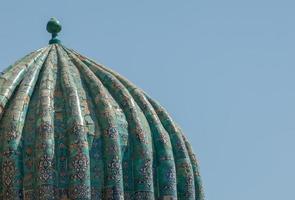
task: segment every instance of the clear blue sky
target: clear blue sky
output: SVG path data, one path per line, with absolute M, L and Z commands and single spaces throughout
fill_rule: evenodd
M 295 44 L 295 0 L 249 0 L 245 1 L 229 0 L 197 0 L 175 1 L 171 0 L 121 1 L 72 1 L 68 0 L 60 1 L 55 0 L 45 1 L 35 0 L 21 1 L 12 0 L 1 2 L 0 11 L 1 24 L 0 39 L 0 70 L 31 51 L 46 45 L 50 37 L 44 27 L 51 16 L 56 16 L 64 26 L 60 37 L 65 45 L 110 67 L 127 77 L 166 107 L 188 136 L 199 158 L 205 191 L 208 200 L 294 200 L 295 160 Z

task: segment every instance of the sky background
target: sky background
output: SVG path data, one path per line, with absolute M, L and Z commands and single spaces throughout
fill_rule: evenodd
M 21 1 L 11 0 L 1 2 L 0 11 L 1 24 L 0 39 L 0 71 L 28 53 L 46 45 L 51 36 L 44 29 L 50 17 L 55 16 L 62 22 L 63 29 L 60 35 L 63 44 L 115 70 L 129 79 L 161 103 L 181 126 L 192 144 L 201 164 L 200 168 L 207 200 L 294 200 L 295 160 L 294 154 L 295 150 L 295 55 L 295 0 L 249 0 L 245 1 L 229 0 L 187 0 L 183 1 L 165 0 L 152 0 L 140 1 L 136 0 L 114 1 L 83 0 L 79 1 L 67 0 L 52 0 L 48 1 L 32 0 Z

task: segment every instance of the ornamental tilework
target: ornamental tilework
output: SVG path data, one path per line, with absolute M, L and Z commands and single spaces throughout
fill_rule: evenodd
M 188 200 L 203 200 L 204 198 L 199 171 L 198 163 L 190 145 L 183 133 L 164 108 L 125 78 L 113 71 L 99 64 L 60 44 L 53 40 L 52 44 L 31 53 L 7 68 L 0 77 L 0 199 L 11 200 L 18 199 L 33 200 L 70 199 L 85 200 L 89 199 L 137 200 L 175 200 L 179 199 Z

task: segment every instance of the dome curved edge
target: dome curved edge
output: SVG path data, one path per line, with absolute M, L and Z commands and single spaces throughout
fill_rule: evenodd
M 199 170 L 199 165 L 189 142 L 165 109 L 140 89 L 125 78 L 112 70 L 84 56 L 73 50 L 59 44 L 53 44 L 27 55 L 3 72 L 0 77 L 0 152 L 2 156 L 0 160 L 0 178 L 7 181 L 0 182 L 0 189 L 1 199 L 15 199 L 19 198 L 32 199 L 37 196 L 42 199 L 165 199 L 204 200 L 204 195 Z

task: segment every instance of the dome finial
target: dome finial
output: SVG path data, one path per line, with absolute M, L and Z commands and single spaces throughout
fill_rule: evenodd
M 61 31 L 62 27 L 60 23 L 56 18 L 52 17 L 48 22 L 46 28 L 48 32 L 52 34 L 52 38 L 49 42 L 49 44 L 55 44 L 55 43 L 59 44 L 61 42 L 57 37 L 59 32 Z

